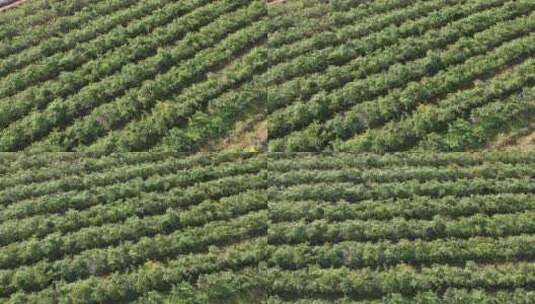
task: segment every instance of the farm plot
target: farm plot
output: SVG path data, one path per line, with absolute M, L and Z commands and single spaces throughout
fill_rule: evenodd
M 96 0 L 34 0 L 0 13 L 0 151 L 153 151 L 258 150 L 265 144 L 267 133 L 261 121 L 265 115 L 265 90 L 256 88 L 256 76 L 267 70 L 267 52 L 264 46 L 269 29 L 273 26 L 267 19 L 267 8 L 263 0 L 147 0 Z M 227 139 L 238 137 L 236 142 Z
M 396 154 L 392 155 L 312 154 L 272 154 L 268 162 L 269 180 L 269 217 L 268 242 L 271 250 L 266 266 L 266 276 L 270 304 L 297 303 L 304 304 L 357 303 L 532 303 L 535 299 L 534 285 L 535 277 L 535 154 Z
M 177 303 L 181 304 L 280 303 L 506 303 L 530 303 L 534 300 L 535 216 L 535 154 L 507 153 L 481 154 L 395 154 L 391 155 L 319 154 L 202 153 L 198 154 L 156 153 L 127 153 L 107 155 L 71 153 L 3 154 L 0 158 L 0 303 Z
M 268 34 L 269 76 L 266 82 L 268 90 L 268 145 L 270 151 L 317 151 L 380 152 L 415 150 L 436 151 L 457 151 L 491 149 L 497 147 L 496 142 L 514 142 L 513 138 L 533 138 L 535 110 L 535 2 L 527 0 L 514 1 L 506 0 L 404 0 L 351 1 L 293 0 L 269 5 L 271 15 L 293 16 L 293 22 Z
M 136 153 L 105 156 L 75 154 L 45 154 L 34 155 L 8 154 L 0 157 L 0 303 L 235 303 L 264 297 L 265 288 L 260 285 L 257 266 L 268 254 L 266 237 L 267 229 L 266 162 L 263 156 L 255 154 L 206 154 L 194 155 L 151 153 Z

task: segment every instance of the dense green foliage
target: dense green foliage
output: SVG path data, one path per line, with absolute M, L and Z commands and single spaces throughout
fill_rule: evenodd
M 204 153 L 200 154 L 157 153 L 95 154 L 44 153 L 44 154 L 0 154 L 0 303 L 173 303 L 190 304 L 213 303 L 352 303 L 357 300 L 372 303 L 454 303 L 459 299 L 471 303 L 529 303 L 533 299 L 535 247 L 535 154 L 503 153 L 481 154 L 398 154 L 391 155 L 315 154 Z
M 535 152 L 477 152 L 533 141 L 521 148 L 535 147 L 535 4 L 534 0 L 30 0 L 0 13 L 0 153 L 0 162 L 0 304 L 100 304 L 123 303 L 148 304 L 354 304 L 358 303 L 485 304 L 535 304 Z
M 265 105 L 265 91 L 253 86 L 258 75 L 267 70 L 267 54 L 264 44 L 272 24 L 267 21 L 267 8 L 263 0 L 113 0 L 107 1 L 67 0 L 35 0 L 1 13 L 0 20 L 0 151 L 30 150 L 35 151 L 145 151 L 149 150 L 182 151 L 211 150 L 207 146 L 221 141 L 232 133 L 239 122 L 264 113 L 257 110 Z M 259 149 L 260 145 L 252 144 L 246 148 Z
M 347 1 L 296 0 L 272 5 L 271 15 L 283 14 L 294 17 L 293 23 L 268 35 L 269 58 L 268 101 L 267 99 L 269 151 L 319 151 L 328 150 L 358 152 L 381 152 L 415 150 L 465 151 L 485 149 L 494 143 L 499 136 L 506 136 L 521 129 L 532 129 L 535 115 L 535 67 L 533 59 L 535 52 L 535 2 L 527 0 L 407 0 Z
M 480 151 L 512 146 L 524 150 L 535 147 L 535 33 L 535 3 L 531 0 L 265 0 L 34 0 L 0 13 L 0 151 L 57 151 L 108 152 L 151 151 L 161 152 L 238 151 L 306 152 L 329 151 L 364 152 L 437 151 Z
M 266 263 L 266 283 L 270 304 L 295 303 L 305 304 L 354 303 L 532 303 L 535 298 L 535 169 L 535 154 L 399 154 L 380 156 L 336 153 L 332 154 L 272 154 L 268 161 L 268 198 L 269 218 L 268 241 L 271 252 Z
M 258 271 L 259 263 L 267 259 L 267 185 L 266 160 L 264 156 L 253 154 L 202 154 L 198 155 L 139 153 L 102 156 L 87 154 L 44 154 L 33 155 L 9 154 L 0 156 L 0 303 L 121 303 L 138 301 L 142 303 L 164 303 L 166 297 L 184 297 L 184 303 L 203 301 L 210 303 L 228 303 L 254 295 L 262 297 L 265 289 L 260 289 Z

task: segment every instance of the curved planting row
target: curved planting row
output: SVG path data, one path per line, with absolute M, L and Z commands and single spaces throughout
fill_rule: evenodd
M 331 153 L 297 153 L 293 154 L 273 154 L 268 157 L 268 204 L 269 216 L 268 241 L 270 253 L 265 262 L 264 284 L 268 290 L 268 303 L 529 303 L 533 298 L 535 250 L 535 177 L 533 153 L 433 154 L 394 154 L 378 155 Z
M 463 151 L 473 149 L 483 149 L 494 142 L 503 133 L 508 134 L 531 125 L 534 104 L 530 94 L 521 92 L 531 90 L 534 84 L 528 76 L 506 91 L 486 97 L 474 98 L 480 95 L 473 87 L 488 87 L 495 78 L 496 86 L 509 86 L 505 83 L 516 71 L 512 66 L 519 66 L 518 74 L 530 71 L 530 59 L 533 55 L 532 47 L 535 7 L 532 1 L 415 1 L 361 3 L 357 1 L 334 2 L 327 6 L 320 1 L 312 1 L 298 9 L 290 9 L 305 1 L 273 4 L 274 9 L 301 17 L 298 25 L 275 32 L 268 39 L 270 66 L 267 79 L 268 147 L 270 151 L 308 151 L 389 152 L 413 150 Z M 513 123 L 496 115 L 485 115 L 484 130 L 471 130 L 472 121 L 478 122 L 478 112 L 510 97 L 518 102 L 510 106 L 494 105 L 506 116 L 518 115 L 521 119 Z M 300 9 L 314 12 L 315 7 L 323 7 L 323 14 L 300 15 Z M 361 16 L 357 24 L 348 24 L 352 13 Z M 456 109 L 461 99 L 465 100 L 461 109 Z M 371 16 L 363 13 L 376 10 Z M 433 121 L 436 116 L 441 116 L 440 121 Z M 450 94 L 460 97 L 454 101 Z
M 227 277 L 229 283 L 257 273 L 256 268 L 268 256 L 267 243 L 267 165 L 265 156 L 251 153 L 209 154 L 188 155 L 167 153 L 98 155 L 94 154 L 60 154 L 50 153 L 45 155 L 7 154 L 2 166 L 4 187 L 1 194 L 0 223 L 0 303 L 42 303 L 46 301 L 73 301 L 81 303 L 111 303 L 141 301 L 157 292 L 163 297 L 166 292 L 173 294 L 176 287 L 189 285 L 192 293 L 203 294 L 206 277 Z M 233 294 L 218 298 L 230 300 L 239 293 L 246 297 L 249 291 L 247 285 L 235 289 Z
M 290 303 L 333 303 L 411 301 L 430 299 L 438 303 L 446 303 L 456 296 L 500 303 L 529 300 L 532 291 L 535 235 L 535 154 L 502 152 L 471 154 L 366 154 L 332 153 L 260 154 L 256 153 L 204 154 L 56 154 L 37 155 L 7 154 L 1 159 L 4 187 L 0 192 L 0 301 L 7 303 L 36 303 L 63 301 L 86 303 Z
M 244 121 L 254 122 L 262 119 L 265 95 L 257 92 L 248 95 L 257 76 L 267 70 L 267 52 L 264 46 L 269 30 L 287 25 L 288 17 L 269 23 L 267 7 L 263 0 L 215 1 L 206 0 L 94 1 L 82 1 L 40 2 L 25 5 L 0 17 L 0 23 L 9 24 L 17 15 L 26 14 L 29 7 L 42 9 L 34 13 L 35 20 L 16 30 L 5 27 L 5 38 L 0 45 L 0 151 L 17 151 L 26 149 L 33 151 L 144 151 L 153 150 L 186 152 L 205 150 L 224 150 L 223 142 L 227 138 L 233 138 L 242 129 Z M 263 135 L 256 139 L 239 141 L 239 150 L 258 150 L 264 146 L 266 139 Z M 214 125 L 196 125 L 190 128 L 190 122 L 206 119 Z M 188 138 L 175 141 L 176 134 L 185 130 Z M 226 97 L 229 92 L 242 94 L 238 97 Z

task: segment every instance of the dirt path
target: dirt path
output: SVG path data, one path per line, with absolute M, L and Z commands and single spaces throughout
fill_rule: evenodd
M 0 2 L 0 12 L 1 12 L 8 9 L 15 7 L 25 2 L 27 0 L 16 0 L 12 1 L 5 1 L 5 4 L 3 5 L 4 2 Z

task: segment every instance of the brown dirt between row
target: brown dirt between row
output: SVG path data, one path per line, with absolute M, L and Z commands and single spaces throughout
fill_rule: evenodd
M 267 0 L 267 4 L 273 4 L 284 3 L 287 1 L 285 0 Z
M 1 7 L 0 8 L 0 12 L 4 11 L 8 9 L 13 8 L 27 1 L 25 0 L 21 0 L 17 1 L 8 5 Z

